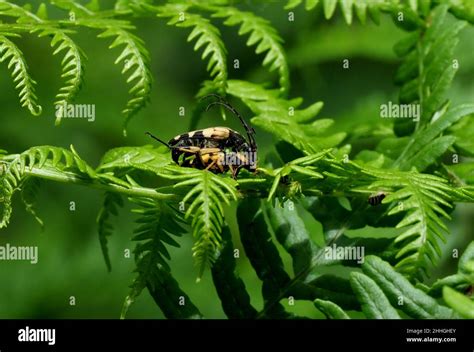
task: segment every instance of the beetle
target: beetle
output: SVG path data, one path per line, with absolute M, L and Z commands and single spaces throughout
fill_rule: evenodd
M 220 96 L 216 94 L 210 94 L 203 98 L 214 97 L 218 99 L 206 106 L 205 112 L 215 106 L 222 106 L 238 117 L 243 126 L 246 131 L 247 139 L 238 132 L 227 127 L 213 127 L 187 132 L 176 136 L 167 143 L 147 131 L 146 134 L 170 149 L 173 161 L 180 166 L 208 170 L 214 173 L 224 173 L 230 170 L 234 179 L 236 179 L 238 174 L 242 168 L 255 173 L 257 166 L 257 146 L 255 138 L 255 130 L 249 126 L 239 112 Z
M 384 192 L 379 192 L 369 196 L 368 201 L 368 203 L 372 206 L 376 206 L 380 204 L 386 196 L 386 193 Z

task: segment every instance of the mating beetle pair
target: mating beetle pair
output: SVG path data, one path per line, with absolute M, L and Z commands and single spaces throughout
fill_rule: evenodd
M 176 136 L 167 143 L 156 137 L 149 132 L 146 132 L 149 136 L 168 147 L 171 151 L 172 158 L 174 162 L 183 167 L 187 167 L 208 170 L 214 173 L 223 173 L 230 170 L 234 179 L 235 179 L 242 168 L 254 172 L 257 167 L 257 145 L 254 136 L 256 131 L 249 126 L 237 110 L 221 97 L 215 94 L 211 94 L 203 98 L 215 97 L 217 100 L 211 103 L 206 107 L 205 112 L 214 106 L 220 105 L 227 109 L 237 116 L 246 130 L 247 140 L 238 132 L 226 127 L 210 127 L 205 129 L 188 132 Z

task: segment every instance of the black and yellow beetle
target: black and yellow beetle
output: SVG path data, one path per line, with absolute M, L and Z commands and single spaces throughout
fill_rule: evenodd
M 254 137 L 255 133 L 254 129 L 249 126 L 237 110 L 221 97 L 215 94 L 211 94 L 203 98 L 214 97 L 219 99 L 211 103 L 206 107 L 205 111 L 207 111 L 212 107 L 218 105 L 223 106 L 239 118 L 246 131 L 248 139 L 245 139 L 241 134 L 236 131 L 226 127 L 211 127 L 200 130 L 192 131 L 178 135 L 166 143 L 148 132 L 146 134 L 168 147 L 171 151 L 172 158 L 179 166 L 208 170 L 214 173 L 223 173 L 230 170 L 234 179 L 235 179 L 242 168 L 254 172 L 257 167 L 257 145 Z

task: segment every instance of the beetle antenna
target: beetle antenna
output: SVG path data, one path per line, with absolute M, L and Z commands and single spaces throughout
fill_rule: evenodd
M 219 100 L 211 103 L 206 107 L 205 111 L 207 111 L 211 108 L 216 105 L 220 105 L 224 107 L 230 111 L 236 116 L 237 116 L 246 130 L 249 141 L 252 147 L 252 148 L 256 148 L 256 142 L 253 135 L 256 133 L 254 129 L 250 126 L 247 123 L 238 111 L 231 105 L 220 96 L 216 94 L 210 94 L 202 98 L 203 99 L 208 97 L 211 96 L 217 97 Z
M 221 96 L 215 93 L 210 93 L 200 98 L 199 100 L 202 101 L 208 98 L 213 97 L 214 97 L 221 101 L 225 101 Z
M 170 149 L 172 149 L 169 145 L 169 144 L 163 141 L 155 136 L 149 132 L 145 132 L 145 134 L 149 136 L 159 142 L 164 145 Z

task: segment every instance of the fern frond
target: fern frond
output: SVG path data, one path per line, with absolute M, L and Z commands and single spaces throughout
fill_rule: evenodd
M 188 6 L 181 4 L 169 4 L 155 8 L 158 10 L 158 17 L 164 17 L 171 18 L 167 24 L 185 28 L 192 27 L 192 30 L 188 37 L 188 41 L 196 40 L 193 50 L 197 51 L 201 48 L 204 49 L 201 57 L 204 61 L 209 55 L 209 60 L 207 65 L 207 69 L 217 88 L 217 92 L 221 95 L 225 95 L 227 88 L 227 77 L 228 73 L 227 66 L 227 51 L 221 37 L 220 31 L 207 19 L 198 14 L 190 13 L 186 11 Z
M 2 161 L 0 164 L 0 207 L 1 211 L 0 224 L 0 228 L 6 227 L 8 225 L 11 215 L 13 211 L 12 206 L 12 197 L 14 192 L 18 189 L 18 185 L 20 177 L 19 173 L 13 168 L 11 163 L 9 163 Z
M 374 22 L 379 23 L 380 11 L 389 11 L 400 3 L 400 0 L 320 0 L 305 0 L 305 9 L 309 11 L 317 8 L 321 3 L 323 8 L 325 18 L 328 19 L 333 18 L 338 3 L 347 24 L 352 24 L 354 11 L 362 23 L 366 23 L 367 13 L 372 18 Z M 292 9 L 300 5 L 304 0 L 289 0 L 285 8 L 288 9 Z M 412 10 L 416 12 L 415 2 L 409 1 Z
M 7 2 L 2 2 L 0 5 L 0 13 L 17 18 L 17 22 L 24 23 L 31 23 L 32 26 L 31 33 L 39 32 L 38 37 L 51 36 L 51 46 L 56 47 L 53 56 L 65 50 L 65 54 L 61 63 L 62 67 L 62 73 L 61 77 L 66 80 L 65 85 L 60 88 L 59 92 L 56 96 L 55 107 L 72 102 L 81 87 L 83 76 L 83 62 L 85 55 L 79 47 L 68 35 L 71 31 L 61 29 L 56 27 L 54 23 L 47 21 L 46 6 L 41 4 L 36 15 L 24 8 Z M 62 116 L 62 110 L 56 116 L 56 124 L 59 124 Z M 81 6 L 71 1 L 69 6 Z
M 369 188 L 374 189 L 389 189 L 393 190 L 385 198 L 382 203 L 393 205 L 387 215 L 403 213 L 405 214 L 396 227 L 405 230 L 395 240 L 395 245 L 398 251 L 397 256 L 398 262 L 395 267 L 400 271 L 413 276 L 419 277 L 427 273 L 428 265 L 428 260 L 434 265 L 441 254 L 441 250 L 439 246 L 439 241 L 445 241 L 446 225 L 442 222 L 441 218 L 451 219 L 444 208 L 452 208 L 450 195 L 453 191 L 445 179 L 431 175 L 412 172 L 406 173 L 372 170 L 370 174 L 378 178 Z
M 41 218 L 37 215 L 35 207 L 35 203 L 36 197 L 40 187 L 40 182 L 41 180 L 37 178 L 33 178 L 29 177 L 22 182 L 21 189 L 21 197 L 24 204 L 27 212 L 32 215 L 42 228 L 45 226 Z
M 26 7 L 22 7 L 11 2 L 4 0 L 0 0 L 0 15 L 10 16 L 17 18 L 17 23 L 38 23 L 42 22 L 42 18 L 35 14 L 30 11 L 28 11 Z M 41 5 L 40 8 L 41 10 Z
M 440 156 L 444 154 L 449 147 L 454 144 L 456 137 L 449 135 L 442 136 L 441 134 L 448 128 L 465 116 L 469 115 L 474 113 L 474 104 L 463 104 L 444 112 L 440 112 L 438 118 L 430 124 L 425 126 L 414 133 L 398 158 L 393 165 L 403 170 L 408 170 L 415 166 L 421 172 L 436 161 Z
M 107 237 L 111 236 L 113 232 L 113 227 L 110 222 L 111 215 L 118 216 L 118 208 L 123 206 L 123 200 L 121 196 L 117 194 L 109 192 L 106 192 L 103 203 L 103 205 L 99 212 L 97 219 L 99 240 L 101 248 L 107 268 L 110 273 L 111 269 L 111 264 L 107 244 Z
M 308 154 L 316 153 L 327 148 L 336 146 L 343 141 L 346 136 L 346 132 L 341 132 L 330 135 L 324 135 L 328 128 L 332 125 L 333 121 L 329 119 L 322 119 L 316 120 L 316 117 L 323 106 L 323 102 L 317 102 L 304 109 L 297 109 L 303 102 L 301 98 L 297 98 L 290 100 L 285 100 L 274 96 L 274 91 L 267 91 L 255 84 L 234 80 L 228 80 L 228 93 L 241 99 L 252 111 L 256 116 L 251 119 L 252 123 L 291 144 L 300 150 Z
M 70 151 L 62 148 L 50 146 L 40 146 L 31 148 L 21 154 L 0 156 L 0 199 L 2 204 L 2 214 L 0 220 L 0 228 L 7 226 L 12 212 L 11 205 L 11 201 L 14 193 L 21 189 L 22 184 L 27 178 L 27 171 L 35 168 L 42 169 L 53 168 L 62 171 L 72 171 L 80 173 L 82 177 L 92 179 L 97 177 L 96 172 L 83 160 L 79 156 L 72 146 Z M 47 170 L 45 177 L 47 179 Z M 27 202 L 27 209 L 29 203 Z
M 222 304 L 223 309 L 228 318 L 240 319 L 253 318 L 257 315 L 257 312 L 250 302 L 250 297 L 244 283 L 236 271 L 236 260 L 234 256 L 235 247 L 232 242 L 232 237 L 228 226 L 225 226 L 222 231 L 223 245 L 212 268 L 212 275 L 213 281 Z
M 184 189 L 188 190 L 186 194 L 182 200 L 182 204 L 191 203 L 186 207 L 185 218 L 187 219 L 192 218 L 191 225 L 195 243 L 193 247 L 193 255 L 199 269 L 198 276 L 199 281 L 206 266 L 212 265 L 216 258 L 217 251 L 221 249 L 222 239 L 221 234 L 224 223 L 224 211 L 223 204 L 230 204 L 230 200 L 237 200 L 236 181 L 225 177 L 220 177 L 208 171 L 199 170 L 174 167 L 169 167 L 170 173 L 161 176 L 171 178 L 177 183 L 172 187 L 176 189 Z
M 175 318 L 184 317 L 185 312 L 195 307 L 189 302 L 184 306 L 179 306 L 179 297 L 182 295 L 179 288 L 174 280 L 170 275 L 170 268 L 166 260 L 170 259 L 169 253 L 165 246 L 167 244 L 176 247 L 180 246 L 171 236 L 181 236 L 184 231 L 181 225 L 183 221 L 178 212 L 163 202 L 158 202 L 148 199 L 130 199 L 140 207 L 132 211 L 140 215 L 136 221 L 138 226 L 134 231 L 133 241 L 138 241 L 135 250 L 136 269 L 137 275 L 131 287 L 131 292 L 126 298 L 122 312 L 123 319 L 129 307 L 146 286 L 152 292 L 160 292 L 158 303 L 166 316 Z
M 450 10 L 457 18 L 469 21 L 472 24 L 474 24 L 474 4 L 472 1 L 468 0 L 446 0 L 448 1 L 444 1 L 449 4 L 450 8 Z M 440 1 L 442 0 L 437 0 Z
M 137 245 L 135 252 L 139 262 L 149 255 L 153 257 L 154 264 L 163 266 L 167 271 L 171 270 L 165 259 L 169 260 L 170 256 L 164 244 L 167 244 L 176 247 L 180 246 L 170 235 L 179 237 L 185 232 L 181 225 L 184 221 L 179 215 L 177 210 L 164 203 L 146 199 L 131 199 L 134 203 L 140 206 L 140 208 L 134 209 L 133 212 L 140 215 L 136 221 L 138 226 L 134 231 L 133 241 L 141 241 Z
M 232 7 L 221 7 L 212 15 L 215 17 L 226 18 L 224 24 L 230 26 L 240 25 L 238 35 L 249 35 L 247 42 L 247 46 L 251 46 L 256 45 L 256 53 L 259 54 L 266 52 L 263 65 L 268 66 L 270 71 L 278 70 L 279 77 L 280 89 L 283 94 L 287 94 L 289 90 L 290 86 L 289 69 L 285 52 L 282 45 L 284 41 L 279 35 L 276 29 L 271 25 L 269 21 L 253 14 L 252 12 L 244 12 Z
M 149 102 L 153 78 L 150 68 L 150 55 L 144 44 L 143 40 L 130 32 L 134 27 L 128 24 L 128 22 L 102 20 L 99 22 L 93 20 L 82 23 L 87 23 L 92 27 L 104 29 L 106 30 L 97 36 L 101 38 L 115 37 L 113 42 L 108 48 L 124 47 L 121 53 L 115 61 L 115 64 L 123 63 L 122 75 L 130 72 L 126 82 L 133 85 L 129 92 L 131 98 L 122 112 L 125 116 L 124 127 L 124 135 L 126 135 L 126 127 L 131 118 Z
M 55 6 L 62 9 L 67 10 L 76 14 L 82 17 L 94 16 L 96 11 L 98 10 L 97 6 L 98 2 L 94 0 L 91 0 L 88 5 L 81 5 L 78 1 L 70 0 L 49 0 Z
M 457 70 L 457 66 L 454 60 L 454 49 L 459 41 L 458 34 L 465 26 L 465 22 L 459 21 L 451 23 L 447 13 L 449 6 L 439 5 L 431 13 L 432 20 L 428 22 L 427 30 L 421 29 L 410 35 L 395 46 L 396 53 L 404 59 L 395 76 L 395 82 L 401 86 L 399 98 L 401 104 L 419 104 L 421 108 L 421 115 L 416 124 L 418 127 L 428 123 L 445 102 L 445 95 Z M 415 125 L 411 121 L 396 122 L 397 134 L 404 135 L 413 130 Z
M 324 157 L 329 153 L 330 149 L 318 153 L 300 158 L 294 160 L 284 165 L 283 167 L 273 170 L 274 180 L 269 192 L 267 200 L 268 198 L 269 202 L 275 194 L 282 178 L 287 177 L 291 174 L 295 175 L 295 174 L 303 177 L 304 181 L 313 184 L 315 179 L 321 179 L 325 177 L 316 170 L 315 163 L 320 160 Z M 298 179 L 298 185 L 300 185 L 301 179 Z M 290 186 L 291 189 L 291 183 Z
M 18 35 L 10 33 L 4 33 L 0 35 L 0 62 L 8 62 L 8 67 L 12 72 L 12 77 L 15 84 L 15 88 L 19 90 L 19 96 L 21 107 L 27 107 L 32 114 L 36 116 L 41 114 L 42 108 L 37 102 L 37 97 L 35 91 L 36 82 L 31 77 L 29 73 L 27 64 L 22 52 L 7 36 L 13 37 Z
M 56 105 L 56 125 L 60 123 L 62 117 L 64 112 L 62 108 L 63 106 L 72 102 L 78 93 L 82 85 L 84 73 L 84 65 L 85 55 L 81 49 L 66 33 L 66 31 L 49 28 L 45 29 L 37 29 L 40 31 L 39 36 L 52 36 L 51 42 L 51 46 L 55 48 L 53 55 L 66 51 L 61 62 L 62 69 L 62 73 L 61 77 L 66 81 L 60 89 L 56 96 L 55 107 Z

